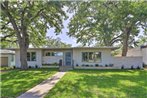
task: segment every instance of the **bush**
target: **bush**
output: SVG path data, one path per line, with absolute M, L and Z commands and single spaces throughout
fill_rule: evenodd
M 29 68 L 32 68 L 30 65 Z
M 76 64 L 77 67 L 80 65 Z
M 137 69 L 141 69 L 138 65 Z
M 124 65 L 123 66 L 122 64 L 121 69 L 124 69 Z
M 58 63 L 54 62 L 56 63 L 51 64 L 54 66 L 58 66 Z
M 84 66 L 89 67 L 89 65 L 87 64 Z
M 147 68 L 147 65 L 143 63 L 143 68 Z
M 105 63 L 105 67 L 108 67 L 107 63 L 106 65 Z
M 13 66 L 13 69 L 17 68 L 15 67 L 17 66 Z
M 86 65 L 82 64 L 82 68 L 83 67 Z
M 131 69 L 134 69 L 133 65 L 132 64 Z
M 95 64 L 96 67 L 99 67 L 99 64 Z
M 38 68 L 38 65 L 35 65 L 35 68 Z

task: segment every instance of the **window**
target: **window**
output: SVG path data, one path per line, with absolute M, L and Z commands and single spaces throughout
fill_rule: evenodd
M 101 61 L 101 52 L 82 52 L 82 61 L 85 62 L 97 62 Z
M 36 52 L 27 52 L 27 61 L 36 61 Z
M 36 52 L 32 52 L 31 55 L 32 53 L 31 57 L 31 61 L 36 61 Z
M 44 55 L 49 56 L 63 56 L 63 52 L 46 52 L 46 54 Z
M 30 52 L 27 52 L 27 61 L 30 61 Z
M 47 51 L 46 56 L 51 56 L 50 52 L 48 52 Z
M 11 60 L 13 63 L 14 59 L 14 55 L 11 55 Z

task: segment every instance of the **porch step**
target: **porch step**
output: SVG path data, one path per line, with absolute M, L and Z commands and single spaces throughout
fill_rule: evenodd
M 59 69 L 61 71 L 65 71 L 72 70 L 74 68 L 71 66 L 60 66 Z

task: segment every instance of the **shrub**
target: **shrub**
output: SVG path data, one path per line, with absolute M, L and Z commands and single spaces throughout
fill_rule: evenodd
M 59 64 L 55 62 L 56 63 L 51 64 L 54 66 L 57 66 Z
M 76 64 L 77 67 L 80 65 Z
M 15 67 L 17 66 L 13 66 L 13 69 L 17 68 Z
M 107 63 L 106 65 L 105 63 L 105 67 L 108 67 Z
M 99 64 L 95 64 L 96 67 L 99 67 Z
M 138 65 L 137 69 L 141 69 Z
M 89 65 L 87 64 L 84 66 L 89 67 Z
M 147 65 L 143 63 L 143 68 L 147 68 Z
M 124 69 L 124 65 L 123 66 L 122 64 L 121 69 Z
M 32 68 L 30 65 L 29 68 Z
M 82 64 L 82 68 L 83 67 L 86 65 Z
M 134 69 L 133 65 L 132 64 L 131 69 Z
M 35 65 L 35 68 L 38 68 L 38 65 Z

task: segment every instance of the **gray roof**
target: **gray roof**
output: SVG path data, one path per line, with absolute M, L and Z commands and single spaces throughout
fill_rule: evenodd
M 54 50 L 52 49 L 59 50 L 65 50 L 78 49 L 109 49 L 114 50 L 119 48 L 119 47 L 105 46 L 103 47 L 76 47 L 62 48 L 27 48 L 30 50 Z M 19 50 L 19 48 L 7 48 L 7 50 Z
M 10 50 L 4 49 L 0 49 L 0 54 L 14 54 L 15 52 Z

